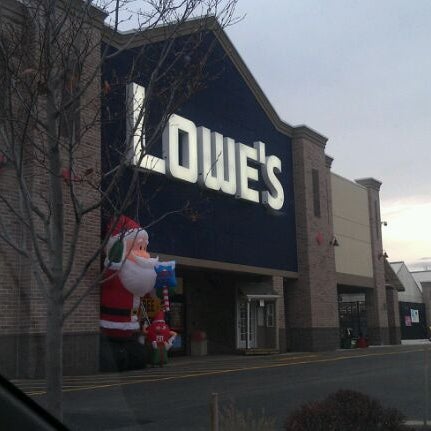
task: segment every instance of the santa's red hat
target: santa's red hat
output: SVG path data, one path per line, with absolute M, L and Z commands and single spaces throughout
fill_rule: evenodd
M 133 234 L 137 237 L 144 237 L 148 244 L 148 234 L 137 222 L 130 218 L 122 214 L 118 219 L 114 226 L 115 219 L 111 220 L 108 226 L 108 232 L 112 229 L 111 236 L 116 237 L 123 235 L 123 237 Z
M 115 218 L 111 219 L 111 220 L 108 226 L 108 231 L 112 230 L 111 235 L 114 236 L 120 235 L 120 234 L 130 230 L 139 229 L 140 227 L 138 223 L 127 216 L 122 215 L 120 215 L 114 226 Z

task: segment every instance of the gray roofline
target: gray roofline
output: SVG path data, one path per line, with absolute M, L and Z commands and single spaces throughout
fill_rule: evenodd
M 162 26 L 139 32 L 116 32 L 111 28 L 105 25 L 105 41 L 115 47 L 126 46 L 130 49 L 144 45 L 163 41 L 169 38 L 185 36 L 202 31 L 211 31 L 215 36 L 223 48 L 229 58 L 233 63 L 260 105 L 276 129 L 280 132 L 290 137 L 299 138 L 305 137 L 324 147 L 328 139 L 323 135 L 309 127 L 304 125 L 293 126 L 282 120 L 255 79 L 228 36 L 215 17 L 198 18 L 184 22 L 177 26 L 173 24 Z
M 382 182 L 376 179 L 371 177 L 369 177 L 365 178 L 355 179 L 355 182 L 362 185 L 367 188 L 377 190 L 375 191 L 380 191 L 380 188 L 382 184 Z

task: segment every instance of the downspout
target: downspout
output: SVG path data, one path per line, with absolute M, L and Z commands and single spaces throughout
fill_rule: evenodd
M 275 302 L 274 308 L 275 308 L 274 316 L 275 320 L 276 340 L 276 350 L 279 351 L 280 349 L 280 339 L 279 318 L 279 312 L 278 307 L 280 299 L 276 299 Z
M 249 348 L 249 344 L 250 328 L 250 301 L 251 300 L 247 299 L 247 311 L 246 315 L 247 323 L 246 346 L 246 350 L 250 349 Z

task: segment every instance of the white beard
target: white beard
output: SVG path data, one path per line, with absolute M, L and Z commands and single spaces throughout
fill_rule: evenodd
M 157 275 L 154 268 L 158 263 L 158 258 L 151 258 L 145 259 L 137 257 L 135 263 L 129 259 L 125 259 L 119 272 L 119 277 L 125 289 L 126 289 L 136 296 L 142 297 L 153 290 L 156 280 Z

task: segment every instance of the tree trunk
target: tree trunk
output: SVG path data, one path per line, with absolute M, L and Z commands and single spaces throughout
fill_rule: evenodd
M 48 307 L 46 333 L 45 354 L 45 370 L 47 397 L 47 410 L 58 419 L 62 422 L 63 416 L 63 396 L 62 392 L 63 376 L 63 323 L 62 319 L 63 311 L 63 303 L 61 299 L 61 291 L 60 286 L 51 286 L 51 294 L 48 300 Z

